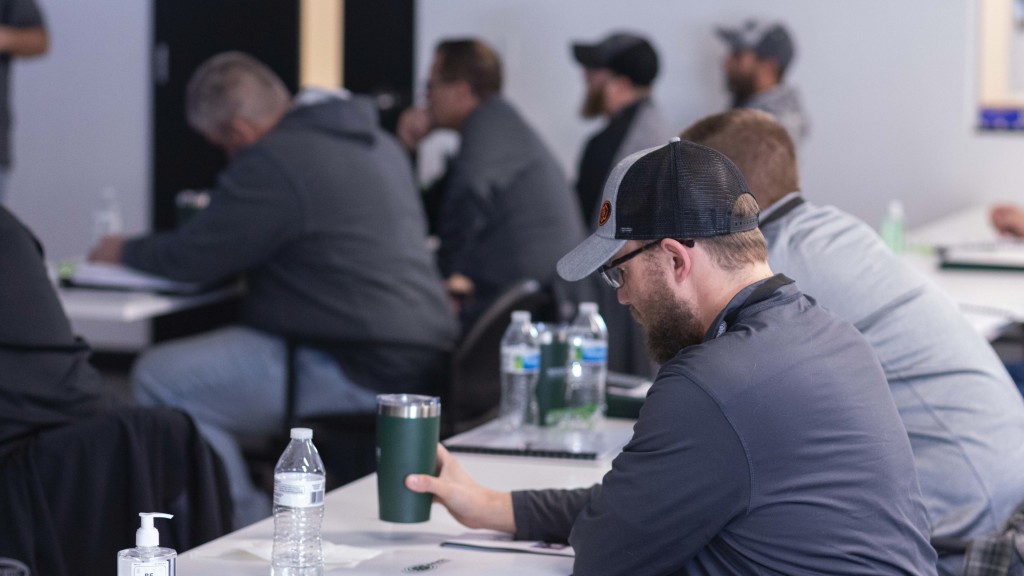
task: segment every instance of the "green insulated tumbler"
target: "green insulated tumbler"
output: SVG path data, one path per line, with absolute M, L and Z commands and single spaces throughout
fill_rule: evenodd
M 410 474 L 436 474 L 436 461 L 440 419 L 440 398 L 417 395 L 392 394 L 377 396 L 378 403 L 376 456 L 377 466 L 379 518 L 384 521 L 406 523 L 429 521 L 432 495 L 415 493 L 405 488 L 405 478 Z

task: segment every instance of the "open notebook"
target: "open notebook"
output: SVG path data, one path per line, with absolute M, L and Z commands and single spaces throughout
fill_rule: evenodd
M 632 429 L 604 430 L 579 430 L 575 429 L 527 427 L 516 430 L 507 430 L 501 420 L 496 420 L 443 442 L 447 449 L 454 452 L 461 452 L 588 460 L 603 460 L 615 457 L 632 436 Z
M 972 243 L 942 247 L 938 250 L 940 261 L 942 268 L 955 268 L 1009 270 L 1024 271 L 1024 242 L 1015 240 L 1006 239 L 997 241 Z
M 62 285 L 75 287 L 131 291 L 140 291 L 187 295 L 200 293 L 213 287 L 208 284 L 176 281 L 136 270 L 123 265 L 82 261 L 80 262 L 63 262 L 58 265 L 58 276 Z

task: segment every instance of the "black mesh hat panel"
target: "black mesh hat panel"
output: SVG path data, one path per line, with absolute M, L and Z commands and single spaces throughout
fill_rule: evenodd
M 752 229 L 757 226 L 757 216 L 740 221 L 732 217 L 733 207 L 739 196 L 750 193 L 740 172 L 724 155 L 710 148 L 690 142 L 677 142 L 655 150 L 636 160 L 623 176 L 616 195 L 616 223 L 615 238 L 622 239 L 700 238 L 733 233 Z
M 724 155 L 710 148 L 674 138 L 668 145 L 636 152 L 623 160 L 613 169 L 606 182 L 598 229 L 557 263 L 559 276 L 570 281 L 579 280 L 592 273 L 609 260 L 630 240 L 643 240 L 703 238 L 751 230 L 758 226 L 757 214 L 741 219 L 731 217 L 737 198 L 750 193 L 740 172 Z

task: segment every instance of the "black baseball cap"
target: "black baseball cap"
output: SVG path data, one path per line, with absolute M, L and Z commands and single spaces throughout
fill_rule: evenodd
M 738 168 L 723 154 L 706 146 L 674 138 L 667 145 L 637 152 L 623 160 L 614 168 L 606 181 L 597 230 L 557 263 L 557 272 L 564 280 L 573 281 L 583 279 L 608 261 L 630 240 L 644 240 L 705 238 L 747 231 L 758 227 L 758 214 L 740 219 L 732 215 L 737 198 L 751 193 Z
M 741 26 L 733 28 L 721 27 L 716 30 L 718 36 L 724 40 L 735 51 L 751 50 L 760 58 L 765 59 L 770 58 L 776 60 L 780 69 L 786 69 L 794 57 L 795 50 L 790 34 L 783 24 L 775 22 L 762 22 L 755 20 L 747 20 Z
M 586 68 L 606 68 L 617 74 L 628 77 L 637 86 L 649 86 L 658 74 L 659 63 L 657 54 L 649 42 L 643 37 L 626 33 L 615 33 L 595 44 L 574 43 L 572 47 L 575 60 Z

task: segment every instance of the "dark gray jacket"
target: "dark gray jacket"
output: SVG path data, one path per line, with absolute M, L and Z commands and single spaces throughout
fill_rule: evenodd
M 464 124 L 460 150 L 452 165 L 451 181 L 446 190 L 439 227 L 440 240 L 439 265 L 444 276 L 460 273 L 470 278 L 475 284 L 475 309 L 481 309 L 519 279 L 532 278 L 546 284 L 554 279 L 556 261 L 584 238 L 577 201 L 553 155 L 517 112 L 501 96 L 492 96 L 473 111 Z
M 634 429 L 634 435 L 599 487 L 574 491 L 518 492 L 512 496 L 520 539 L 566 539 L 576 548 L 575 575 L 696 575 L 797 574 L 842 575 L 885 574 L 934 575 L 936 556 L 929 544 L 929 529 L 917 482 L 910 445 L 876 357 L 855 329 L 815 304 L 782 275 L 744 288 L 723 310 L 700 345 L 685 348 L 660 371 Z
M 394 140 L 377 126 L 376 115 L 369 100 L 331 98 L 293 108 L 267 136 L 238 154 L 220 176 L 209 207 L 178 230 L 131 241 L 125 245 L 124 262 L 130 266 L 179 280 L 212 281 L 244 272 L 248 285 L 242 313 L 245 324 L 275 334 L 328 343 L 346 369 L 358 362 L 357 373 L 387 368 L 368 356 L 386 349 L 446 349 L 452 345 L 456 329 L 440 278 L 425 243 L 425 222 L 407 157 Z M 395 388 L 401 382 L 379 382 L 350 374 L 361 386 Z
M 97 371 L 89 363 L 90 350 L 87 345 L 76 338 L 46 271 L 41 248 L 29 230 L 1 205 L 0 207 L 0 457 L 10 451 L 19 440 L 27 440 L 44 430 L 72 423 L 101 413 L 114 406 Z

